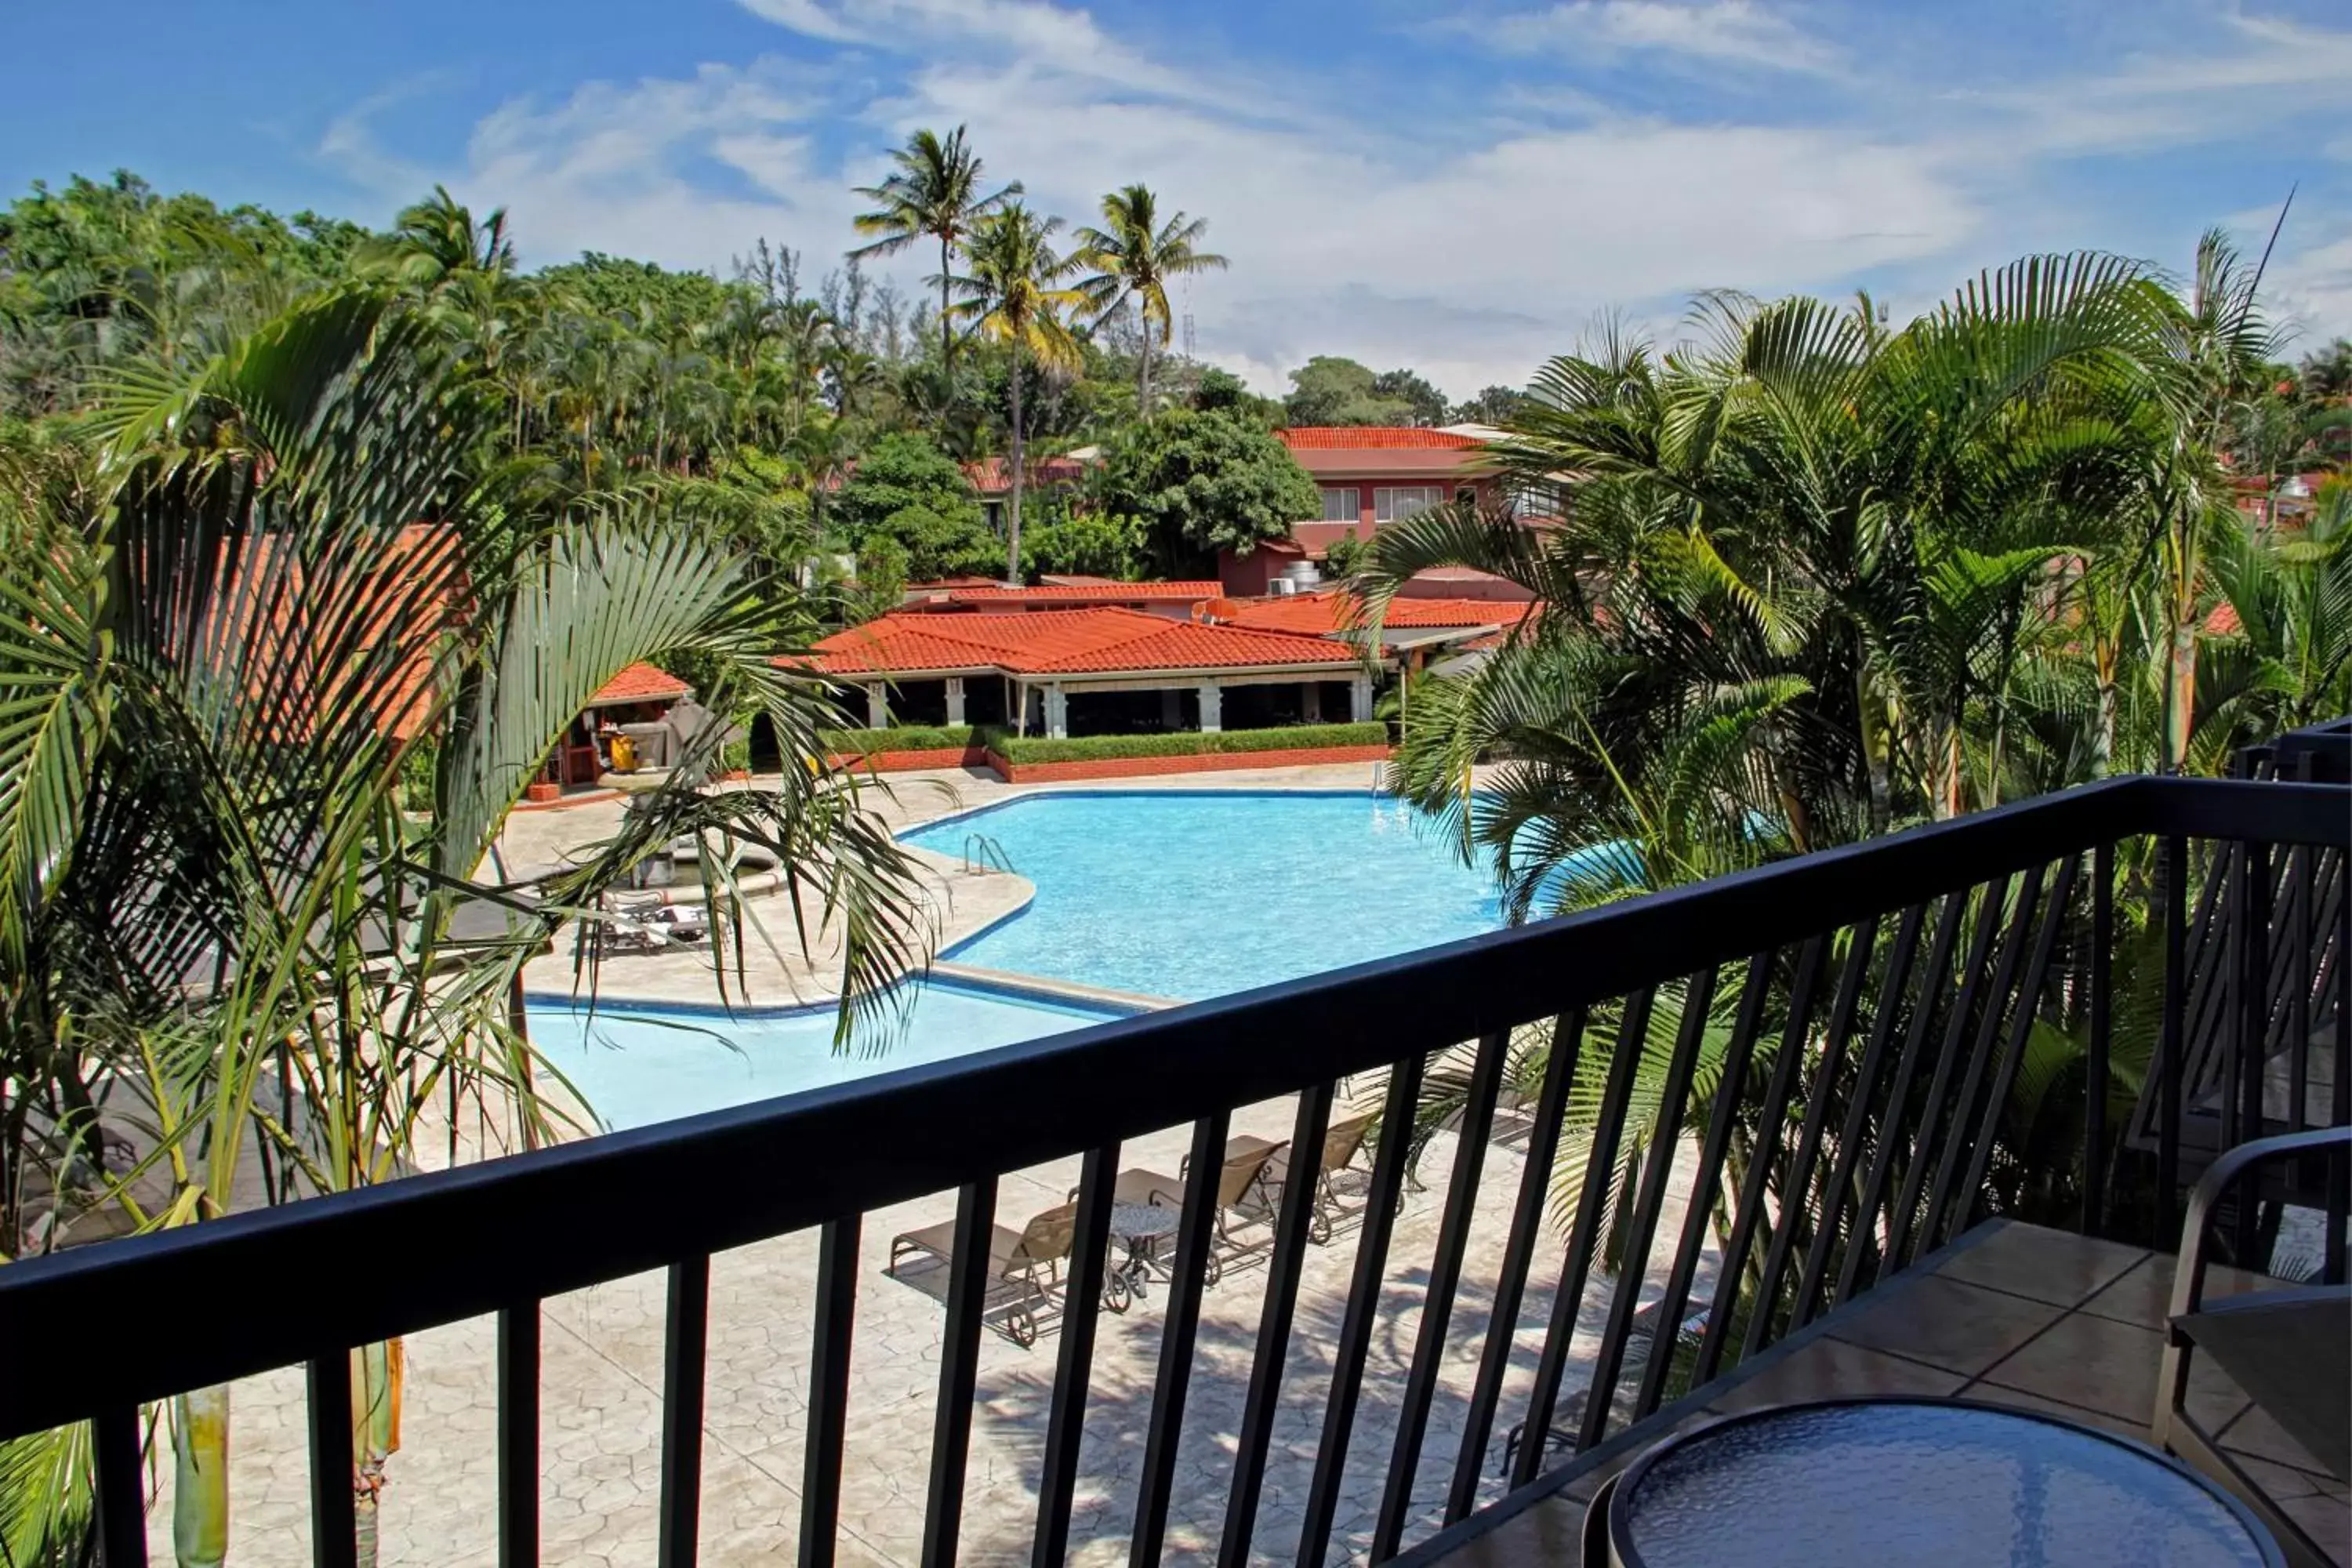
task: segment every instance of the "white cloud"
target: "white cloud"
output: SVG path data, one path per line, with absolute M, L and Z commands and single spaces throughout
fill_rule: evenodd
M 1517 14 L 1475 24 L 1476 35 L 1505 52 L 1578 54 L 1649 53 L 1717 65 L 1738 64 L 1795 72 L 1832 73 L 1843 68 L 1844 52 L 1750 0 L 1704 0 L 1694 5 L 1667 0 L 1570 0 L 1540 12 Z
M 1606 307 L 1664 320 L 1696 288 L 1843 291 L 1864 275 L 1898 302 L 1929 299 L 2016 241 L 2099 244 L 2073 211 L 2052 213 L 2034 186 L 2037 160 L 2133 135 L 2168 134 L 2155 119 L 2244 100 L 2242 82 L 2309 69 L 2292 57 L 2352 48 L 2352 37 L 2234 25 L 2226 34 L 2242 58 L 2129 59 L 2074 87 L 1931 99 L 1884 83 L 1895 107 L 1754 122 L 1688 122 L 1580 98 L 1573 118 L 1515 119 L 1507 91 L 1467 110 L 1351 100 L 1312 74 L 1262 79 L 1248 63 L 1206 62 L 1113 38 L 1087 13 L 1033 0 L 742 0 L 749 8 L 820 46 L 851 44 L 879 82 L 842 101 L 851 73 L 766 60 L 627 83 L 590 83 L 558 102 L 510 101 L 480 121 L 449 184 L 478 205 L 509 205 L 528 255 L 541 261 L 594 247 L 681 265 L 722 267 L 761 235 L 803 248 L 817 271 L 851 241 L 852 185 L 873 183 L 889 148 L 915 126 L 967 124 L 994 178 L 1022 177 L 1036 207 L 1087 221 L 1105 190 L 1139 179 L 1213 225 L 1209 241 L 1234 263 L 1180 289 L 1203 355 L 1278 390 L 1282 370 L 1318 352 L 1416 367 L 1458 395 L 1492 382 L 1518 382 Z M 1637 0 L 1592 0 L 1543 13 L 1643 49 L 1776 51 L 1785 69 L 1822 69 L 1835 57 L 1746 0 L 1680 7 Z M 2282 267 L 2314 321 L 2352 325 L 2343 247 L 2318 244 Z M 845 126 L 860 135 L 856 153 L 824 153 Z

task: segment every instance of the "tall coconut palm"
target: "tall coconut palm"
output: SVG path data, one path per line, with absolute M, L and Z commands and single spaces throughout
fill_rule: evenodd
M 965 247 L 970 272 L 956 280 L 955 312 L 983 336 L 1010 349 L 1010 474 L 1006 582 L 1018 583 L 1022 575 L 1020 544 L 1025 462 L 1024 393 L 1024 368 L 1032 359 L 1049 371 L 1074 367 L 1081 361 L 1080 348 L 1063 314 L 1085 305 L 1085 296 L 1065 282 L 1076 268 L 1076 260 L 1057 255 L 1051 241 L 1062 220 L 1038 216 L 1015 200 L 982 219 Z
M 99 1137 L 93 1086 L 109 1086 L 111 1125 L 138 1134 L 137 1169 L 112 1170 L 100 1143 L 93 1202 L 142 1231 L 205 1222 L 245 1204 L 369 1186 L 414 1169 L 428 1121 L 488 1125 L 512 1147 L 559 1127 L 533 1087 L 548 1076 L 510 1008 L 523 965 L 642 861 L 684 834 L 702 838 L 707 893 L 739 962 L 749 910 L 736 901 L 728 845 L 760 845 L 777 859 L 803 941 L 838 940 L 845 960 L 843 1028 L 924 950 L 908 865 L 848 779 L 824 766 L 819 728 L 838 719 L 823 684 L 774 660 L 807 632 L 796 602 L 647 487 L 572 512 L 541 513 L 484 487 L 468 472 L 489 407 L 428 320 L 387 291 L 358 288 L 306 303 L 154 405 L 113 411 L 120 468 L 97 506 L 63 482 L 0 486 L 0 1041 L 43 1126 Z M 717 759 L 715 730 L 586 862 L 543 877 L 508 878 L 490 856 L 511 808 L 593 693 L 631 662 L 693 659 L 715 710 L 766 715 L 793 757 L 776 788 L 706 793 L 690 782 Z M 353 1477 L 364 1549 L 389 1450 L 401 1360 L 390 1346 L 357 1352 Z M 52 1528 L 56 1487 L 80 1485 L 71 1435 L 0 1452 L 0 1537 Z M 175 1414 L 182 1465 L 217 1476 L 227 1409 L 212 1395 Z M 226 1494 L 179 1521 L 184 1562 L 204 1562 L 223 1537 Z M 422 825 L 403 812 L 403 780 L 422 773 L 431 810 Z M 172 438 L 134 448 L 123 437 L 158 429 Z
M 1155 342 L 1163 347 L 1170 339 L 1171 310 L 1165 287 L 1171 279 L 1228 267 L 1227 258 L 1197 248 L 1208 223 L 1180 211 L 1162 223 L 1158 221 L 1156 195 L 1139 183 L 1105 195 L 1101 206 L 1105 227 L 1082 227 L 1076 231 L 1079 264 L 1098 269 L 1078 285 L 1098 320 L 1109 317 L 1132 301 L 1137 306 L 1142 327 L 1138 364 L 1138 409 L 1147 422 L 1151 416 L 1151 356 Z
M 939 242 L 940 272 L 929 280 L 940 289 L 941 363 L 952 360 L 951 304 L 954 252 L 982 219 L 1024 192 L 1018 181 L 982 195 L 983 162 L 966 143 L 966 128 L 961 124 L 944 139 L 929 129 L 917 130 L 892 157 L 896 169 L 877 185 L 856 188 L 856 194 L 877 204 L 876 208 L 852 219 L 857 233 L 878 237 L 849 253 L 852 258 L 893 255 L 927 237 Z
M 2196 705 L 2197 641 L 2208 542 L 2231 526 L 2235 493 L 2216 456 L 2231 414 L 2249 386 L 2263 377 L 2278 345 L 2275 332 L 2257 306 L 2267 254 L 2250 267 L 2223 231 L 2214 228 L 2201 237 L 2186 296 L 2162 295 L 2161 350 L 2149 365 L 2166 434 L 2147 479 L 2161 618 L 2164 721 L 2161 764 L 2169 772 L 2188 765 Z

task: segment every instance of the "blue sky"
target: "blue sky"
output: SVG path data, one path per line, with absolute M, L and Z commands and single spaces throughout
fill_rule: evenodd
M 2352 329 L 2352 6 L 2344 0 L 1986 0 L 1968 5 L 1740 0 L 1480 0 L 1475 4 L 980 0 L 402 1 L 215 0 L 199 13 L 141 2 L 110 6 L 106 47 L 90 47 L 86 7 L 23 6 L 10 19 L 10 89 L 0 97 L 0 178 L 8 187 L 129 166 L 163 186 L 382 222 L 439 180 L 478 207 L 506 205 L 531 262 L 593 248 L 720 269 L 761 236 L 804 249 L 819 271 L 849 242 L 850 187 L 878 177 L 885 152 L 914 126 L 966 123 L 995 177 L 1023 179 L 1037 205 L 1085 222 L 1103 190 L 1139 178 L 1210 225 L 1233 269 L 1190 287 L 1200 352 L 1269 389 L 1310 353 L 1416 365 L 1455 395 L 1521 379 L 1608 312 L 1670 338 L 1694 289 L 1840 292 L 1866 286 L 1903 314 L 1933 301 L 1974 270 L 2031 249 L 2103 247 L 2179 268 L 2211 222 L 2259 241 L 2290 185 L 2301 187 L 2272 276 L 2273 306 L 2312 342 Z

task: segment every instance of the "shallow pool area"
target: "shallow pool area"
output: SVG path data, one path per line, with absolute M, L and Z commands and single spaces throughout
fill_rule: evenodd
M 849 1081 L 1087 1026 L 1123 1015 L 1110 1011 L 1054 1003 L 935 978 L 922 987 L 899 1027 L 870 1026 L 844 1052 L 834 1048 L 835 1011 L 830 1007 L 728 1015 L 717 1009 L 662 1007 L 608 1001 L 592 1012 L 554 998 L 530 1000 L 529 1013 L 533 1042 L 544 1058 L 567 1076 L 607 1126 L 625 1129 Z
M 905 842 L 959 858 L 982 837 L 1037 889 L 1030 908 L 952 947 L 942 956 L 969 964 L 1177 1000 L 1199 1000 L 1483 933 L 1504 923 L 1492 882 L 1485 871 L 1462 865 L 1403 803 L 1365 792 L 1175 791 L 1041 792 L 905 833 Z

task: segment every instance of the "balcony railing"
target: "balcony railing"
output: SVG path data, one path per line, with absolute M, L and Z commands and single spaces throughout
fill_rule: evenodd
M 1157 1563 L 1166 1542 L 1230 1119 L 1238 1108 L 1295 1096 L 1293 1149 L 1319 1149 L 1340 1096 L 1381 1107 L 1350 1287 L 1331 1308 L 1330 1380 L 1295 1539 L 1258 1540 L 1269 1453 L 1318 1198 L 1301 1160 L 1272 1215 L 1262 1306 L 1231 1453 L 1217 1560 L 1327 1560 L 1365 1392 L 1365 1369 L 1427 1087 L 1443 1074 L 1462 1089 L 1433 1254 L 1410 1279 L 1421 1308 L 1384 1453 L 1369 1556 L 1383 1561 L 1475 1508 L 1507 1437 L 1513 1486 L 1654 1413 L 1999 1212 L 2166 1245 L 2184 1188 L 2210 1152 L 2268 1130 L 2352 1121 L 2342 1068 L 2352 793 L 2328 784 L 2126 778 L 1440 949 L 843 1086 L 0 1268 L 0 1437 L 91 1421 L 105 1562 L 144 1561 L 141 1406 L 196 1387 L 307 1363 L 316 1561 L 352 1562 L 350 1351 L 392 1336 L 496 1313 L 499 1555 L 507 1564 L 538 1561 L 541 1301 L 656 1268 L 668 1276 L 660 1439 L 660 1561 L 696 1558 L 711 1254 L 814 1226 L 819 1267 L 805 1405 L 798 1561 L 835 1561 L 862 1215 L 930 1193 L 958 1194 L 919 1560 L 957 1560 L 1000 1175 L 1048 1160 L 1081 1157 L 1075 1230 L 1035 1492 L 1034 1562 L 1059 1563 L 1068 1548 L 1121 1141 L 1190 1122 L 1192 1152 L 1150 1401 L 1118 1409 L 1144 1451 L 1129 1532 L 1134 1563 Z M 1497 1265 L 1470 1279 L 1468 1237 L 1499 1114 L 1526 1119 L 1526 1154 Z M 1485 1329 L 1459 1436 L 1432 1453 L 1430 1413 L 1455 1323 L 1483 1300 Z M 2326 1208 L 2325 1272 L 2343 1278 L 2344 1172 L 2288 1172 L 2270 1194 Z M 2046 1073 L 2053 1031 L 2080 1048 L 2028 1126 L 2011 1111 L 2022 1072 Z M 1581 1178 L 1552 1228 L 1546 1205 L 1564 1142 L 1591 1139 Z M 1597 1351 L 1571 1354 L 1590 1310 L 1604 1313 Z M 2236 1223 L 2252 1238 L 2265 1215 L 2251 1203 Z M 1535 1346 L 1532 1381 L 1510 1369 Z

